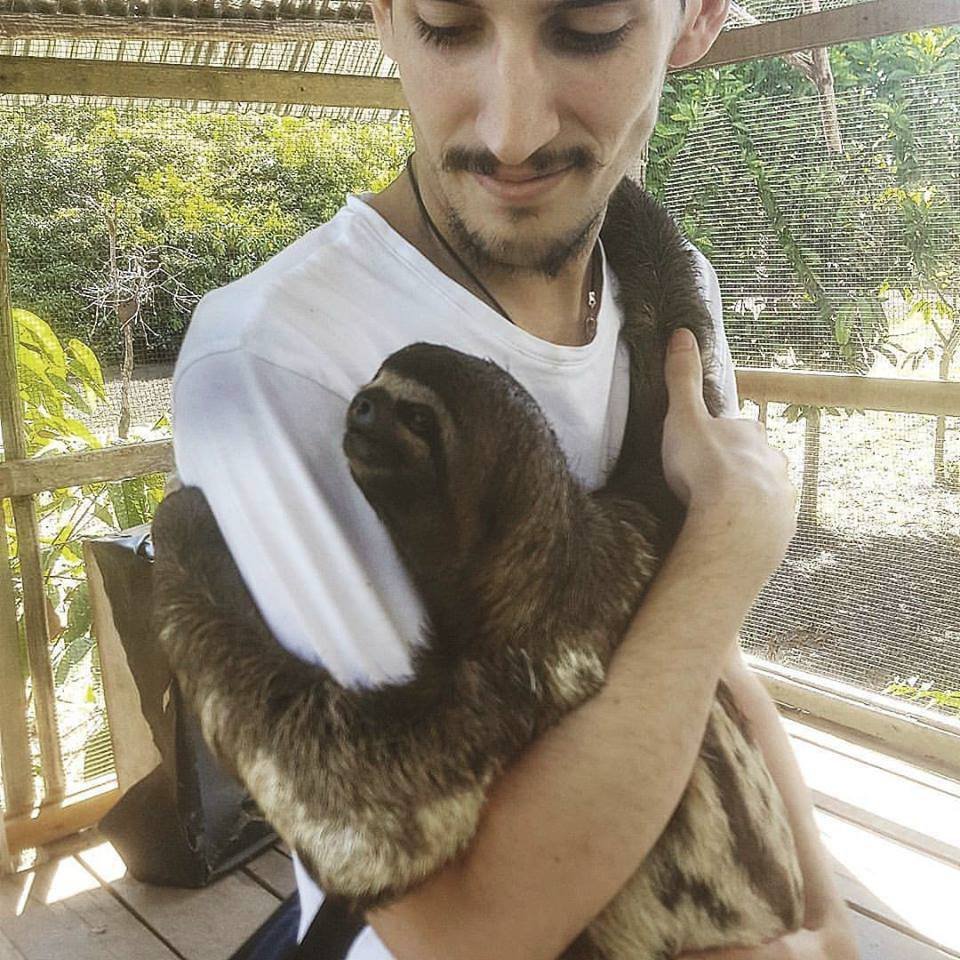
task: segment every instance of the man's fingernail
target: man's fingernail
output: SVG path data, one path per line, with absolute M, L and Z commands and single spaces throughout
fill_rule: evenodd
M 670 341 L 669 348 L 670 352 L 689 350 L 693 347 L 695 340 L 689 329 L 681 328 L 674 333 Z

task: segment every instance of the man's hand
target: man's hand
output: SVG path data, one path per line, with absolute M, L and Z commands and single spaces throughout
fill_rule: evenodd
M 825 919 L 824 923 L 816 929 L 803 929 L 757 947 L 725 949 L 681 954 L 676 960 L 860 960 L 860 955 L 852 925 L 845 907 L 841 912 L 835 912 Z
M 737 417 L 712 417 L 703 400 L 703 364 L 694 336 L 688 329 L 679 329 L 670 340 L 664 368 L 668 405 L 663 431 L 662 449 L 664 476 L 668 485 L 687 510 L 685 528 L 694 530 L 695 539 L 714 544 L 743 575 L 758 580 L 758 589 L 780 565 L 796 529 L 795 509 L 797 492 L 790 482 L 787 457 L 767 442 L 764 426 L 755 420 Z

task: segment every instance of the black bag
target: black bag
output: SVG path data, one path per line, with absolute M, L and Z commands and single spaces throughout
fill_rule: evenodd
M 129 770 L 150 768 L 159 752 L 159 763 L 146 775 L 131 784 L 116 805 L 100 822 L 100 831 L 110 840 L 135 878 L 156 884 L 201 888 L 267 848 L 277 838 L 241 785 L 220 769 L 207 748 L 195 718 L 184 709 L 175 680 L 151 630 L 153 553 L 147 524 L 112 537 L 86 541 L 85 548 L 109 714 L 121 788 L 130 782 Z M 117 696 L 111 697 L 111 683 L 117 688 Z M 142 719 L 136 713 L 137 698 Z

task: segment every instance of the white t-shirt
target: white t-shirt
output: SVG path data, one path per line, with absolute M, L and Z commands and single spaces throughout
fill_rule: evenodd
M 617 283 L 604 256 L 604 283 L 596 335 L 587 346 L 566 346 L 547 342 L 514 325 L 444 273 L 399 234 L 362 197 L 352 195 L 333 219 L 299 239 L 252 273 L 205 296 L 196 309 L 176 365 L 173 388 L 174 449 L 180 480 L 203 489 L 248 587 L 277 639 L 299 657 L 323 663 L 343 684 L 368 686 L 409 672 L 409 651 L 418 639 L 424 612 L 385 530 L 349 474 L 341 443 L 349 401 L 393 351 L 418 340 L 442 344 L 496 361 L 524 385 L 549 418 L 575 475 L 590 489 L 600 486 L 618 454 L 625 426 L 628 391 L 627 350 L 618 340 L 621 317 L 613 296 Z M 715 318 L 728 413 L 737 415 L 736 385 L 723 327 L 719 288 L 713 268 L 700 254 L 702 290 Z M 302 913 L 301 939 L 322 900 L 322 893 L 295 861 Z M 390 960 L 390 954 L 368 927 L 349 953 L 349 960 Z

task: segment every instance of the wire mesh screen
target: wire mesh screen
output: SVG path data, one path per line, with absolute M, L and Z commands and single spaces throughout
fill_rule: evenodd
M 822 10 L 827 10 L 857 5 L 865 0 L 740 0 L 733 0 L 727 24 L 728 29 L 749 25 L 755 21 L 771 21 L 785 19 Z
M 794 83 L 787 68 L 766 79 L 767 96 L 742 87 L 743 70 L 675 84 L 675 102 L 662 116 L 660 153 L 652 149 L 648 179 L 719 271 L 727 333 L 737 366 L 955 381 L 960 373 L 960 68 L 955 58 L 956 32 L 833 50 L 837 90 L 832 99 L 842 151 L 831 150 L 824 94 L 782 92 Z M 788 452 L 801 501 L 801 527 L 782 568 L 763 592 L 743 631 L 747 647 L 764 658 L 869 689 L 909 697 L 956 716 L 960 701 L 960 418 L 847 411 L 839 401 L 817 413 L 795 404 L 770 404 L 766 412 L 770 441 Z M 870 84 L 848 84 L 851 66 L 887 63 Z M 893 43 L 924 68 L 900 71 Z
M 919 696 L 956 715 L 960 677 L 960 490 L 934 484 L 932 464 L 937 418 L 877 412 L 851 417 L 823 417 L 820 424 L 817 495 L 814 522 L 802 522 L 781 568 L 765 588 L 741 631 L 746 649 L 765 659 L 872 690 Z M 784 404 L 770 404 L 766 415 L 770 442 L 789 454 L 792 480 L 799 490 L 813 465 L 805 441 L 806 424 L 786 421 Z M 960 463 L 960 417 L 948 419 L 948 459 Z
M 164 476 L 152 475 L 119 482 L 89 484 L 40 494 L 36 499 L 39 533 L 44 546 L 43 563 L 50 644 L 49 651 L 54 688 L 54 705 L 68 797 L 112 778 L 114 768 L 114 756 L 104 696 L 104 682 L 99 653 L 91 628 L 91 598 L 82 543 L 85 538 L 106 536 L 138 525 L 151 517 L 163 495 Z M 28 716 L 32 737 L 36 796 L 42 796 L 41 763 L 36 733 L 36 696 L 29 697 Z M 16 600 L 22 606 L 18 540 L 7 514 Z
M 40 344 L 47 341 L 46 324 L 65 346 L 76 337 L 92 348 L 103 369 L 103 390 L 71 413 L 102 444 L 169 435 L 169 385 L 173 364 L 193 307 L 204 293 L 247 273 L 303 233 L 330 218 L 349 193 L 381 188 L 395 176 L 411 147 L 407 123 L 346 121 L 324 117 L 322 107 L 303 117 L 285 117 L 223 106 L 203 113 L 176 105 L 25 102 L 0 102 L 0 163 L 4 167 L 11 251 L 11 279 L 14 304 Z M 63 444 L 40 444 L 35 452 L 62 452 Z
M 192 309 L 204 293 L 248 272 L 306 231 L 326 221 L 343 205 L 347 193 L 381 189 L 398 173 L 412 146 L 407 122 L 332 119 L 323 108 L 305 108 L 300 118 L 219 103 L 205 113 L 172 104 L 10 99 L 0 102 L 0 169 L 3 173 L 11 251 L 10 271 L 29 451 L 33 457 L 170 437 L 170 391 L 173 366 Z M 79 539 L 135 526 L 150 519 L 163 491 L 160 476 L 119 482 L 58 490 L 37 498 L 49 608 L 56 706 L 69 794 L 76 794 L 110 771 L 113 761 Z M 18 599 L 21 604 L 15 531 L 8 515 Z

